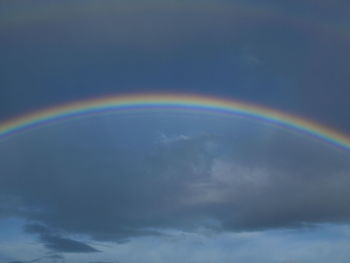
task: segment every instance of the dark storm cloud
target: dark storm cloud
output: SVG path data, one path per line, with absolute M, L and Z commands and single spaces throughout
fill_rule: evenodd
M 137 127 L 143 127 L 141 137 L 135 136 L 141 131 L 125 124 L 130 121 L 127 117 L 124 122 L 119 119 L 113 127 L 111 120 L 106 121 L 106 129 L 98 130 L 90 127 L 103 127 L 102 122 L 92 120 L 53 129 L 51 135 L 43 131 L 25 143 L 25 137 L 15 143 L 3 144 L 1 159 L 1 183 L 1 193 L 18 198 L 16 215 L 39 223 L 27 225 L 26 230 L 39 236 L 39 240 L 48 248 L 60 252 L 97 252 L 94 248 L 80 241 L 71 240 L 73 234 L 87 235 L 96 240 L 110 240 L 122 242 L 133 237 L 162 234 L 164 229 L 172 228 L 193 231 L 204 227 L 222 231 L 241 231 L 306 226 L 318 223 L 350 221 L 348 205 L 350 199 L 349 156 L 313 142 L 267 128 L 260 130 L 256 128 L 237 130 L 241 125 L 234 125 L 235 133 L 227 126 L 226 136 L 209 132 L 194 136 L 185 134 L 173 136 L 162 136 L 156 144 L 147 135 L 153 124 L 148 118 L 136 121 Z M 176 115 L 176 126 L 200 126 L 200 121 L 186 123 Z M 202 123 L 203 127 L 218 127 L 208 119 Z M 120 136 L 125 133 L 130 137 Z

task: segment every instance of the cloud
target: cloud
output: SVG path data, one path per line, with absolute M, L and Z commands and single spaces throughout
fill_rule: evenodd
M 51 255 L 43 256 L 42 259 L 48 259 L 53 261 L 54 262 L 64 262 L 64 256 L 60 254 L 53 254 Z
M 57 262 L 57 260 L 64 260 L 64 256 L 63 255 L 55 254 L 53 255 L 43 256 L 41 257 L 29 260 L 13 261 L 7 262 L 10 263 L 30 263 L 39 262 L 47 260 L 53 260 L 49 262 Z
M 161 143 L 165 144 L 169 144 L 179 141 L 185 141 L 190 139 L 190 137 L 185 135 L 170 136 L 164 135 L 166 134 L 161 134 L 161 140 L 160 138 Z
M 40 237 L 42 241 L 45 245 L 48 248 L 58 252 L 75 252 L 84 253 L 99 252 L 99 251 L 88 245 L 81 242 L 70 239 L 54 236 L 48 235 L 44 235 Z
M 196 135 L 180 132 L 170 140 L 156 144 L 159 127 L 140 117 L 120 119 L 114 119 L 110 117 L 73 123 L 40 131 L 34 137 L 22 138 L 21 142 L 8 142 L 3 149 L 6 153 L 1 160 L 2 183 L 0 187 L 3 195 L 16 197 L 16 215 L 36 224 L 27 224 L 26 231 L 37 235 L 46 248 L 59 252 L 98 252 L 94 247 L 70 238 L 80 234 L 98 241 L 111 241 L 124 242 L 135 237 L 164 234 L 164 229 L 178 229 L 195 232 L 207 228 L 215 231 L 234 232 L 282 228 L 304 227 L 318 223 L 350 221 L 350 214 L 347 208 L 347 202 L 350 198 L 348 187 L 350 183 L 348 156 L 322 144 L 272 128 L 249 123 L 247 127 L 239 122 L 225 123 L 226 133 L 219 134 L 209 129 L 217 129 L 218 122 L 206 119 L 186 122 L 177 115 L 176 126 L 197 127 L 202 131 Z M 139 124 L 144 121 L 148 123 L 142 131 L 133 129 L 130 121 Z M 166 122 L 162 117 L 154 123 L 162 123 L 163 129 Z M 201 127 L 210 127 L 204 133 Z M 109 127 L 104 129 L 87 127 Z
M 63 252 L 67 253 L 71 252 L 80 253 L 86 253 L 99 252 L 98 250 L 82 242 L 62 237 L 58 234 L 50 230 L 46 227 L 42 225 L 36 224 L 29 224 L 25 226 L 26 232 L 39 234 L 40 241 L 44 244 L 46 248 L 54 251 L 63 253 Z M 53 255 L 48 258 L 55 259 L 61 259 L 60 255 Z
M 178 231 L 172 231 L 172 236 L 154 237 L 145 237 L 129 240 L 131 241 L 123 244 L 110 244 L 101 258 L 95 259 L 95 261 L 113 261 L 114 258 L 118 258 L 120 262 L 141 262 L 150 263 L 173 262 L 188 262 L 195 263 L 212 262 L 229 263 L 236 262 L 259 263 L 280 263 L 287 261 L 302 263 L 315 262 L 328 262 L 333 261 L 339 263 L 346 263 L 349 256 L 349 248 L 348 235 L 344 235 L 343 231 L 339 231 L 341 235 L 331 237 L 324 233 L 329 231 L 326 226 L 315 229 L 310 229 L 305 231 L 291 230 L 277 230 L 260 232 L 220 233 L 213 232 L 209 234 Z M 92 260 L 87 259 L 80 262 L 87 262 Z

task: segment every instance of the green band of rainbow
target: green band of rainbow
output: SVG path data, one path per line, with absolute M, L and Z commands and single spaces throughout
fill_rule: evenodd
M 155 108 L 162 109 L 170 108 L 190 110 L 201 110 L 211 112 L 230 114 L 262 121 L 267 122 L 303 133 L 346 150 L 350 152 L 350 138 L 332 129 L 301 118 L 272 109 L 267 108 L 235 101 L 195 95 L 171 94 L 135 94 L 137 95 L 111 96 L 103 98 L 80 101 L 51 108 L 24 115 L 14 119 L 6 121 L 0 125 L 0 138 L 8 137 L 21 131 L 40 126 L 60 120 L 69 118 L 73 118 L 100 112 L 142 109 L 151 109 Z

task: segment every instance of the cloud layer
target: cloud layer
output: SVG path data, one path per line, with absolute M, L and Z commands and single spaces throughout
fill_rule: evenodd
M 11 201 L 12 207 L 4 210 L 2 216 L 19 216 L 28 220 L 27 232 L 36 233 L 45 247 L 58 252 L 98 252 L 94 247 L 74 239 L 75 234 L 86 235 L 93 239 L 103 241 L 108 240 L 122 242 L 134 237 L 162 234 L 164 229 L 177 229 L 196 232 L 202 229 L 228 232 L 252 231 L 268 229 L 305 227 L 320 223 L 349 221 L 350 215 L 347 205 L 350 195 L 348 191 L 350 167 L 347 154 L 312 140 L 294 135 L 275 128 L 227 117 L 208 118 L 179 113 L 171 115 L 150 113 L 132 116 L 98 117 L 39 130 L 27 136 L 4 143 L 1 162 L 1 180 L 2 206 Z M 192 130 L 192 134 L 162 135 L 174 125 L 180 130 Z M 144 122 L 149 124 L 141 131 L 132 128 Z

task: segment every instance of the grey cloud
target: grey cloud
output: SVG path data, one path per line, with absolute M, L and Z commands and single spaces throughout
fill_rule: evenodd
M 42 225 L 38 224 L 27 224 L 25 227 L 26 232 L 31 233 L 39 234 L 40 241 L 49 249 L 59 252 L 66 252 L 84 253 L 99 252 L 98 250 L 82 242 L 62 237 L 57 233 Z M 52 255 L 47 258 L 54 259 L 61 259 L 61 255 Z
M 98 250 L 82 242 L 66 238 L 59 237 L 57 236 L 47 235 L 43 235 L 40 237 L 42 242 L 44 243 L 46 247 L 55 251 L 62 252 L 73 252 L 84 253 L 99 252 Z
M 190 119 L 180 114 L 175 116 L 146 118 L 136 117 L 121 119 L 109 117 L 92 119 L 41 130 L 31 136 L 4 143 L 1 167 L 3 176 L 0 186 L 3 194 L 12 195 L 19 199 L 18 206 L 22 217 L 40 224 L 26 225 L 26 231 L 39 235 L 39 239 L 47 248 L 60 252 L 97 252 L 94 248 L 79 241 L 71 240 L 69 234 L 83 234 L 97 240 L 125 242 L 130 238 L 149 235 L 161 235 L 163 229 L 175 228 L 190 231 L 202 228 L 211 228 L 217 231 L 235 231 L 306 226 L 317 223 L 350 221 L 347 204 L 350 199 L 348 188 L 350 184 L 349 173 L 349 155 L 313 141 L 268 127 L 250 123 L 244 124 L 229 118 L 220 122 L 214 119 Z M 160 123 L 163 129 L 169 125 L 201 130 L 197 135 L 186 133 L 183 129 L 165 141 L 158 137 L 159 144 L 155 144 L 151 134 L 159 134 Z M 132 127 L 147 123 L 141 131 Z M 100 129 L 88 127 L 109 127 Z M 234 122 L 228 125 L 227 121 Z

